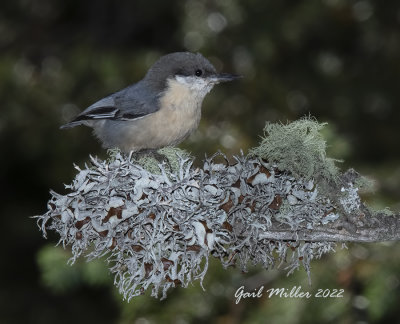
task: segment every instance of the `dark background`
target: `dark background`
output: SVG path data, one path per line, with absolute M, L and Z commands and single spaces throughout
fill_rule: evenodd
M 102 262 L 86 263 L 82 260 L 72 267 L 65 264 L 71 254 L 55 246 L 58 238 L 53 234 L 45 241 L 30 216 L 45 213 L 50 188 L 64 194 L 63 183 L 70 183 L 75 173 L 72 163 L 83 165 L 89 154 L 105 157 L 105 153 L 86 127 L 60 132 L 59 126 L 81 110 L 102 97 L 142 78 L 147 69 L 160 55 L 181 50 L 198 51 L 210 59 L 218 70 L 242 74 L 244 78 L 239 82 L 217 86 L 203 103 L 203 116 L 199 130 L 181 145 L 199 159 L 220 149 L 228 154 L 236 154 L 257 144 L 266 120 L 281 121 L 293 120 L 309 114 L 330 125 L 324 130 L 331 157 L 344 160 L 341 168 L 353 167 L 376 180 L 375 194 L 364 196 L 370 204 L 378 208 L 389 206 L 396 211 L 400 211 L 400 99 L 399 88 L 400 66 L 400 5 L 398 1 L 352 1 L 338 0 L 284 1 L 240 0 L 198 1 L 135 1 L 20 0 L 0 2 L 0 181 L 1 185 L 0 222 L 1 265 L 0 270 L 0 323 L 150 323 L 165 322 L 188 323 L 262 323 L 267 319 L 284 323 L 369 323 L 399 322 L 400 284 L 400 252 L 398 243 L 352 245 L 313 263 L 312 273 L 313 285 L 309 287 L 304 269 L 287 278 L 284 270 L 270 271 L 255 268 L 247 274 L 241 274 L 238 269 L 223 270 L 217 261 L 211 264 L 203 292 L 199 286 L 171 291 L 167 300 L 161 302 L 146 295 L 127 303 L 120 299 Z M 339 299 L 254 299 L 235 304 L 234 292 L 243 284 L 250 288 L 302 286 L 303 290 L 314 292 L 319 288 L 345 289 L 344 298 Z

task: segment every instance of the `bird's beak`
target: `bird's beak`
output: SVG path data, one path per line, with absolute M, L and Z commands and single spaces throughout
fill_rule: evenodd
M 222 74 L 217 74 L 210 76 L 209 80 L 211 81 L 209 82 L 215 83 L 215 84 L 223 82 L 227 82 L 235 80 L 242 78 L 242 76 L 225 73 L 220 73 Z

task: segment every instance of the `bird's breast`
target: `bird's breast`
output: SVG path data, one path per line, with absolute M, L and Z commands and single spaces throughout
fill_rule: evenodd
M 197 128 L 201 117 L 201 106 L 204 96 L 200 95 L 186 86 L 174 81 L 170 81 L 168 88 L 160 99 L 160 110 L 154 113 L 152 117 L 156 123 L 157 127 L 170 143 L 167 145 L 173 145 L 179 143 Z

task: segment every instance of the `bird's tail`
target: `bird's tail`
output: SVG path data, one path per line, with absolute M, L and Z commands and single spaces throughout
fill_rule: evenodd
M 60 125 L 60 129 L 67 129 L 72 128 L 76 126 L 82 125 L 84 123 L 81 121 L 72 121 L 68 123 L 61 126 Z

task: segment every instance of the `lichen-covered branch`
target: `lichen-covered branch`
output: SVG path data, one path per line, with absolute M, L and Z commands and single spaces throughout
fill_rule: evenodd
M 73 254 L 72 262 L 85 253 L 90 260 L 107 254 L 111 270 L 115 275 L 115 283 L 128 300 L 150 288 L 154 297 L 161 291 L 164 298 L 168 289 L 180 285 L 185 287 L 195 279 L 202 281 L 206 273 L 210 255 L 220 259 L 224 267 L 236 265 L 245 271 L 249 264 L 261 264 L 267 269 L 281 265 L 290 273 L 302 265 L 310 275 L 310 261 L 334 249 L 337 242 L 361 241 L 368 242 L 399 239 L 399 215 L 387 215 L 370 211 L 361 201 L 358 193 L 359 175 L 351 170 L 342 175 L 334 166 L 322 171 L 327 160 L 321 152 L 312 152 L 312 145 L 308 153 L 315 156 L 313 163 L 303 174 L 299 166 L 295 172 L 282 158 L 279 165 L 273 158 L 267 161 L 261 152 L 249 156 L 236 155 L 230 163 L 222 153 L 205 160 L 202 168 L 194 168 L 191 158 L 173 149 L 164 150 L 169 162 L 160 164 L 155 160 L 142 159 L 138 161 L 115 151 L 111 160 L 107 161 L 91 158 L 92 166 L 81 169 L 77 167 L 78 172 L 72 184 L 67 186 L 69 193 L 62 195 L 53 192 L 46 213 L 36 217 L 39 225 L 45 236 L 48 230 L 55 230 L 60 236 L 60 243 L 71 246 Z M 306 132 L 297 125 L 296 132 L 304 132 L 306 142 L 310 140 L 309 135 L 316 137 L 315 130 L 310 128 L 313 124 L 306 120 L 304 126 L 309 128 Z M 313 147 L 324 152 L 324 146 L 319 142 Z M 300 158 L 281 150 L 290 159 Z M 223 163 L 215 162 L 222 157 Z M 306 148 L 300 148 L 302 155 Z
M 266 231 L 259 236 L 262 238 L 272 240 L 298 240 L 312 242 L 324 242 L 328 241 L 337 242 L 380 242 L 385 241 L 400 240 L 400 216 L 396 215 L 388 216 L 384 214 L 380 214 L 374 217 L 377 223 L 373 226 L 355 227 L 351 226 L 353 230 L 348 231 L 344 229 L 342 225 L 338 225 L 334 227 L 330 226 L 318 226 L 310 230 L 294 232 L 289 229 L 285 230 L 274 228 Z M 369 217 L 370 215 L 365 216 Z

